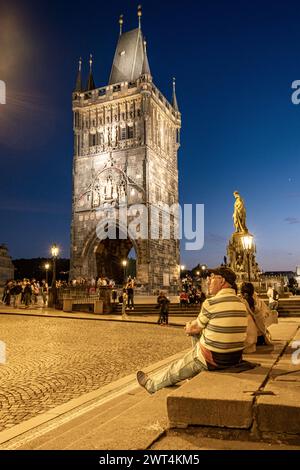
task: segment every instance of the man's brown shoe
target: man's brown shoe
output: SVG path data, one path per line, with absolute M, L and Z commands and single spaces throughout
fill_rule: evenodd
M 146 388 L 146 383 L 150 380 L 152 380 L 148 377 L 147 373 L 146 375 L 143 371 L 138 371 L 136 377 L 139 384 L 142 387 L 150 394 L 155 393 L 150 391 Z

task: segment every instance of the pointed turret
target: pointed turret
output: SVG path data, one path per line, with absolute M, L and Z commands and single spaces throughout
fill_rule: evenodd
M 147 50 L 146 46 L 147 46 L 145 38 L 144 37 L 143 46 L 143 52 L 144 54 L 143 63 L 141 75 L 147 75 L 151 76 L 151 73 L 148 60 L 147 54 Z
M 172 105 L 173 107 L 176 112 L 179 112 L 178 103 L 177 104 L 176 89 L 176 80 L 174 76 L 173 79 L 173 88 Z
M 138 5 L 138 11 L 137 11 L 139 26 L 140 31 L 141 29 L 141 21 L 142 13 L 142 9 L 141 5 Z
M 123 23 L 124 22 L 123 19 L 123 14 L 121 14 L 119 18 L 120 31 L 119 35 L 121 36 L 122 35 Z
M 82 88 L 82 74 L 81 70 L 82 64 L 82 60 L 80 57 L 79 62 L 78 72 L 77 75 L 76 82 L 74 91 L 77 92 L 79 92 L 83 91 Z
M 87 91 L 90 91 L 95 89 L 96 88 L 95 83 L 93 78 L 92 67 L 93 62 L 92 58 L 92 54 L 90 54 L 89 64 L 90 66 L 89 75 L 87 85 Z

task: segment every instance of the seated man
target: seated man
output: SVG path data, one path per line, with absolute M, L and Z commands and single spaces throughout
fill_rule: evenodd
M 181 359 L 173 363 L 164 370 L 151 377 L 147 376 L 142 370 L 137 372 L 137 382 L 151 394 L 162 388 L 173 385 L 182 380 L 190 378 L 205 370 L 212 370 L 223 369 L 241 363 L 247 328 L 247 308 L 236 294 L 236 274 L 228 267 L 219 267 L 208 271 L 210 275 L 208 280 L 209 293 L 214 296 L 204 301 L 199 315 L 197 319 L 186 324 L 185 330 L 188 335 L 201 335 L 192 350 Z
M 188 294 L 184 291 L 183 290 L 180 294 L 180 304 L 181 308 L 183 306 L 188 306 Z

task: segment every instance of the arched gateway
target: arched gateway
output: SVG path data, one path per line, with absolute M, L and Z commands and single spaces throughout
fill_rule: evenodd
M 89 278 L 104 275 L 121 282 L 123 275 L 122 259 L 126 259 L 132 247 L 136 253 L 137 281 L 149 288 L 170 287 L 177 285 L 179 276 L 179 240 L 174 238 L 172 230 L 176 217 L 171 222 L 171 238 L 166 240 L 152 234 L 160 234 L 162 217 L 158 218 L 157 227 L 150 226 L 150 213 L 152 209 L 160 207 L 160 203 L 170 205 L 178 203 L 178 180 L 177 157 L 181 119 L 177 104 L 174 81 L 172 105 L 168 102 L 153 83 L 146 52 L 146 45 L 140 28 L 120 34 L 114 58 L 108 86 L 101 88 L 95 87 L 92 71 L 92 59 L 90 59 L 90 70 L 87 89 L 83 91 L 80 61 L 75 90 L 73 94 L 74 133 L 73 196 L 71 242 L 71 265 L 70 278 L 82 277 Z M 131 209 L 141 204 L 149 214 L 149 222 L 146 229 L 137 225 L 133 237 L 126 231 L 126 224 L 132 222 L 137 211 Z M 112 219 L 116 225 L 115 236 L 107 236 L 108 227 L 112 227 Z M 125 223 L 121 212 L 126 206 L 129 214 Z

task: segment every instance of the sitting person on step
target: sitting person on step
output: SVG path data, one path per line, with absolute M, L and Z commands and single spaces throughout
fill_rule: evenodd
M 269 309 L 263 300 L 258 297 L 254 290 L 253 284 L 249 282 L 244 282 L 241 286 L 241 298 L 246 306 L 248 314 L 248 321 L 247 334 L 244 352 L 247 353 L 251 353 L 256 351 L 256 345 L 272 345 L 271 336 L 267 328 L 272 324 L 278 322 L 277 314 Z
M 248 319 L 246 306 L 236 294 L 236 274 L 228 267 L 219 267 L 209 271 L 210 275 L 208 281 L 209 293 L 214 296 L 204 301 L 199 315 L 197 319 L 186 324 L 185 330 L 186 334 L 194 336 L 198 335 L 199 339 L 191 350 L 180 359 L 174 362 L 165 369 L 150 377 L 142 371 L 137 371 L 137 381 L 148 393 L 152 394 L 165 387 L 171 386 L 182 380 L 191 378 L 202 371 L 225 369 L 242 365 L 242 355 L 245 344 Z

